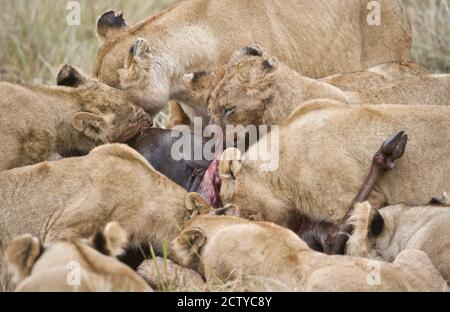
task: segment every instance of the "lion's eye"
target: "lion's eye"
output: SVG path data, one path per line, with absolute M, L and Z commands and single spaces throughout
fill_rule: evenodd
M 223 110 L 223 115 L 226 117 L 228 117 L 234 112 L 235 108 L 236 107 L 225 107 Z

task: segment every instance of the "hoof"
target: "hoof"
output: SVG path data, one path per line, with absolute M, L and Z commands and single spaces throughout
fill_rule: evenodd
M 375 154 L 374 159 L 374 164 L 384 170 L 392 170 L 395 166 L 395 161 L 401 158 L 404 154 L 406 148 L 408 137 L 403 130 L 394 136 L 386 140 L 381 147 L 379 151 Z

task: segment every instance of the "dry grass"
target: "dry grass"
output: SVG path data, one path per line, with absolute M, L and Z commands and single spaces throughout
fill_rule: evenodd
M 6 264 L 0 258 L 0 292 L 10 291 L 13 290 L 13 285 L 10 274 L 8 274 L 8 272 Z
M 123 11 L 126 18 L 130 23 L 134 23 L 160 10 L 177 1 L 177 0 L 104 0 L 100 1 L 84 0 L 77 1 L 81 4 L 81 26 L 69 26 L 65 20 L 69 12 L 66 7 L 69 1 L 41 0 L 0 0 L 1 13 L 0 24 L 0 80 L 19 82 L 54 83 L 57 67 L 63 63 L 70 63 L 80 67 L 89 73 L 91 72 L 98 43 L 95 34 L 96 17 L 108 9 L 114 9 Z
M 131 24 L 179 0 L 104 0 L 100 1 L 80 0 L 81 6 L 81 26 L 68 26 L 66 21 L 67 11 L 66 6 L 69 1 L 40 0 L 0 0 L 0 5 L 2 9 L 0 21 L 0 68 L 0 80 L 19 82 L 53 83 L 58 66 L 63 63 L 69 63 L 79 66 L 89 73 L 92 68 L 98 43 L 95 34 L 95 21 L 97 16 L 107 9 L 111 8 L 121 10 Z M 413 56 L 416 61 L 426 65 L 436 72 L 450 72 L 450 0 L 404 0 L 408 7 L 414 29 L 414 43 Z

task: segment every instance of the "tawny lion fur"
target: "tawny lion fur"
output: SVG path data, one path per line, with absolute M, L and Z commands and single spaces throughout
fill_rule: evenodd
M 368 202 L 357 205 L 349 221 L 355 228 L 354 232 L 348 241 L 346 253 L 350 255 L 359 256 L 378 259 L 391 262 L 404 250 L 409 249 L 415 249 L 423 251 L 427 254 L 434 265 L 440 272 L 446 281 L 450 283 L 450 211 L 449 207 L 439 206 L 413 206 L 399 205 L 384 207 L 379 211 L 384 220 L 384 228 L 382 232 L 379 236 L 371 236 L 369 232 L 371 218 L 373 209 Z
M 183 223 L 193 215 L 210 208 L 197 194 L 189 194 L 182 188 L 152 168 L 142 156 L 129 147 L 119 144 L 108 144 L 95 149 L 86 156 L 42 163 L 22 168 L 18 168 L 0 173 L 0 215 L 0 236 L 3 250 L 11 239 L 23 233 L 30 233 L 45 243 L 51 241 L 64 238 L 85 238 L 91 236 L 100 227 L 111 221 L 117 221 L 129 234 L 131 246 L 151 244 L 157 252 L 161 252 L 164 242 L 169 242 L 178 232 Z
M 170 129 L 175 127 L 179 125 L 191 125 L 192 122 L 191 122 L 190 118 L 185 112 L 182 107 L 181 103 L 180 103 L 176 101 L 169 101 L 168 106 L 168 117 L 164 125 L 165 129 Z
M 2 96 L 0 100 L 0 171 L 33 164 L 47 160 L 54 160 L 71 153 L 85 154 L 98 145 L 113 142 L 125 142 L 135 136 L 144 126 L 151 126 L 151 119 L 141 108 L 133 103 L 128 95 L 122 91 L 114 89 L 102 83 L 85 77 L 73 67 L 66 65 L 61 70 L 58 77 L 63 83 L 74 83 L 74 86 L 23 86 L 1 82 L 0 89 Z
M 58 292 L 65 291 L 78 292 L 151 291 L 151 289 L 142 278 L 137 275 L 133 270 L 113 257 L 121 254 L 127 243 L 127 233 L 116 223 L 112 222 L 107 224 L 103 231 L 96 234 L 97 239 L 100 234 L 106 242 L 106 246 L 96 246 L 97 241 L 92 237 L 89 241 L 80 239 L 71 239 L 52 242 L 42 246 L 38 238 L 28 234 L 16 237 L 10 244 L 6 250 L 5 257 L 9 267 L 13 274 L 18 285 L 16 291 L 34 292 L 38 291 L 45 292 L 54 291 Z M 109 252 L 107 255 L 102 253 L 99 247 Z
M 209 284 L 222 283 L 238 278 L 251 283 L 249 290 L 256 291 L 280 290 L 299 291 L 448 291 L 446 283 L 423 251 L 407 250 L 400 253 L 392 264 L 381 261 L 349 256 L 331 256 L 311 250 L 297 235 L 289 230 L 270 223 L 262 222 L 252 222 L 232 217 L 200 216 L 190 221 L 179 236 L 171 244 L 172 257 L 176 262 L 202 274 Z
M 309 77 L 317 78 L 339 73 L 360 71 L 379 64 L 410 60 L 411 28 L 402 2 L 398 0 L 383 0 L 372 12 L 366 8 L 370 0 L 330 0 L 323 6 L 312 0 L 262 0 L 256 1 L 190 0 L 181 2 L 133 26 L 128 26 L 122 16 L 111 11 L 107 12 L 99 19 L 97 32 L 102 44 L 98 51 L 94 73 L 100 80 L 112 86 L 126 90 L 151 115 L 164 107 L 169 99 L 177 99 L 183 92 L 182 78 L 185 73 L 213 69 L 225 63 L 236 49 L 252 42 L 261 44 L 293 69 Z M 382 25 L 370 25 L 367 19 L 370 14 L 381 14 Z M 138 39 L 136 48 L 130 55 L 130 49 Z
M 431 74 L 431 73 L 428 69 L 421 65 L 408 62 L 395 62 L 393 63 L 381 64 L 360 72 L 352 72 L 333 75 L 319 79 L 321 81 L 335 86 L 344 91 L 355 91 L 381 87 L 389 83 L 406 78 L 413 78 L 419 76 Z
M 353 104 L 399 104 L 422 105 L 450 105 L 450 75 L 430 75 L 410 76 L 405 73 L 403 78 L 374 87 L 350 92 L 341 90 L 333 85 L 320 80 L 311 79 L 296 72 L 266 52 L 260 46 L 254 45 L 237 52 L 224 69 L 218 70 L 226 72 L 217 84 L 217 78 L 211 76 L 213 88 L 209 91 L 208 111 L 213 120 L 221 126 L 232 125 L 281 125 L 296 107 L 309 100 L 325 98 Z M 381 66 L 370 71 L 360 73 L 346 74 L 344 79 L 349 80 L 352 74 L 354 81 L 360 83 L 362 76 L 369 72 L 382 77 L 389 76 L 396 78 L 402 74 L 397 72 L 398 68 L 392 64 L 385 66 L 386 71 L 384 76 L 375 72 L 383 70 Z
M 450 169 L 450 160 L 448 156 L 450 152 L 450 117 L 447 106 L 364 105 L 348 105 L 327 100 L 318 100 L 305 103 L 292 114 L 285 126 L 271 132 L 254 145 L 241 157 L 236 149 L 225 150 L 219 168 L 222 183 L 220 192 L 223 204 L 235 204 L 239 215 L 259 220 L 266 220 L 291 228 L 296 227 L 299 213 L 320 219 L 325 218 L 331 221 L 338 221 L 343 217 L 358 190 L 368 171 L 374 154 L 379 148 L 380 142 L 400 131 L 405 131 L 409 137 L 407 152 L 399 162 L 394 174 L 388 172 L 372 193 L 369 199 L 375 208 L 401 203 L 412 205 L 425 204 L 429 203 L 429 194 L 438 194 L 450 188 L 450 182 L 447 176 Z

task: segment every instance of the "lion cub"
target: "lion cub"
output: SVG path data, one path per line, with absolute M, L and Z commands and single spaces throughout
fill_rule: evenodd
M 114 258 L 122 253 L 128 242 L 127 233 L 117 222 L 110 222 L 101 230 L 88 240 L 76 239 L 63 240 L 50 243 L 43 246 L 38 238 L 28 234 L 17 237 L 11 242 L 5 253 L 5 258 L 15 281 L 18 285 L 16 291 L 102 291 L 151 291 L 151 287 L 130 268 Z
M 227 125 L 282 125 L 294 109 L 303 103 L 310 100 L 325 98 L 351 104 L 399 104 L 422 105 L 450 105 L 450 75 L 432 75 L 419 65 L 386 64 L 360 73 L 353 73 L 320 80 L 311 79 L 298 73 L 279 61 L 276 57 L 270 55 L 259 46 L 254 45 L 235 52 L 229 63 L 225 65 L 214 73 L 205 75 L 191 74 L 185 76 L 186 87 L 197 101 L 199 106 L 205 105 L 203 101 L 207 100 L 207 107 L 209 115 L 215 122 L 223 127 Z M 346 86 L 345 91 L 332 84 Z M 367 79 L 367 83 L 362 83 L 360 79 Z M 372 85 L 376 87 L 363 88 L 362 87 Z
M 349 221 L 355 228 L 347 243 L 346 254 L 378 259 L 385 261 L 393 261 L 397 255 L 406 249 L 417 249 L 425 252 L 433 263 L 450 285 L 450 215 L 449 202 L 445 196 L 446 201 L 439 205 L 410 206 L 402 205 L 395 205 L 382 208 L 379 212 L 384 221 L 381 233 L 377 236 L 373 232 L 375 211 L 368 202 L 358 204 Z
M 0 82 L 0 91 L 2 95 L 0 102 L 0 171 L 33 164 L 48 160 L 54 160 L 69 154 L 85 154 L 98 145 L 111 142 L 125 142 L 133 137 L 146 127 L 152 126 L 151 119 L 141 108 L 134 104 L 124 92 L 112 88 L 95 80 L 89 79 L 77 69 L 65 64 L 59 71 L 57 79 L 59 86 L 24 86 Z
M 2 251 L 13 238 L 23 233 L 28 233 L 38 237 L 45 243 L 51 241 L 69 238 L 90 237 L 101 226 L 112 221 L 118 221 L 130 235 L 130 244 L 134 247 L 151 245 L 156 252 L 162 252 L 165 242 L 170 242 L 178 233 L 184 222 L 196 214 L 209 212 L 210 207 L 197 193 L 188 193 L 185 189 L 158 172 L 135 150 L 123 144 L 106 144 L 92 150 L 87 156 L 68 158 L 52 162 L 44 162 L 34 165 L 0 172 L 0 247 L 0 261 Z
M 275 290 L 290 291 L 448 291 L 447 284 L 424 252 L 416 250 L 405 250 L 396 257 L 394 263 L 389 263 L 351 256 L 330 256 L 311 250 L 294 232 L 270 223 L 262 222 L 253 222 L 233 217 L 200 216 L 189 221 L 182 232 L 171 244 L 171 255 L 176 263 L 198 272 L 205 278 L 207 283 L 212 285 L 239 280 L 248 285 L 248 290 L 267 291 Z
M 388 175 L 382 179 L 369 197 L 371 204 L 378 209 L 387 205 L 402 203 L 409 205 L 420 205 L 428 203 L 430 194 L 435 194 L 450 189 L 450 182 L 445 173 L 449 172 L 450 162 L 447 156 L 450 152 L 449 146 L 450 120 L 447 106 L 418 105 L 414 106 L 402 105 L 348 105 L 327 100 L 316 100 L 303 104 L 293 113 L 284 126 L 269 133 L 242 154 L 236 149 L 226 149 L 219 162 L 220 188 L 220 196 L 224 205 L 235 204 L 238 216 L 273 222 L 292 229 L 296 228 L 299 214 L 317 219 L 327 219 L 331 222 L 339 221 L 347 212 L 347 206 L 354 198 L 366 176 L 367 167 L 379 147 L 379 142 L 399 131 L 407 132 L 410 139 L 406 154 L 400 161 L 395 175 Z
M 354 72 L 337 74 L 320 79 L 318 80 L 333 85 L 344 91 L 355 91 L 382 87 L 390 83 L 404 79 L 415 78 L 419 76 L 430 75 L 431 73 L 427 68 L 419 64 L 407 62 L 397 62 L 393 63 L 390 63 L 378 65 L 361 72 Z

